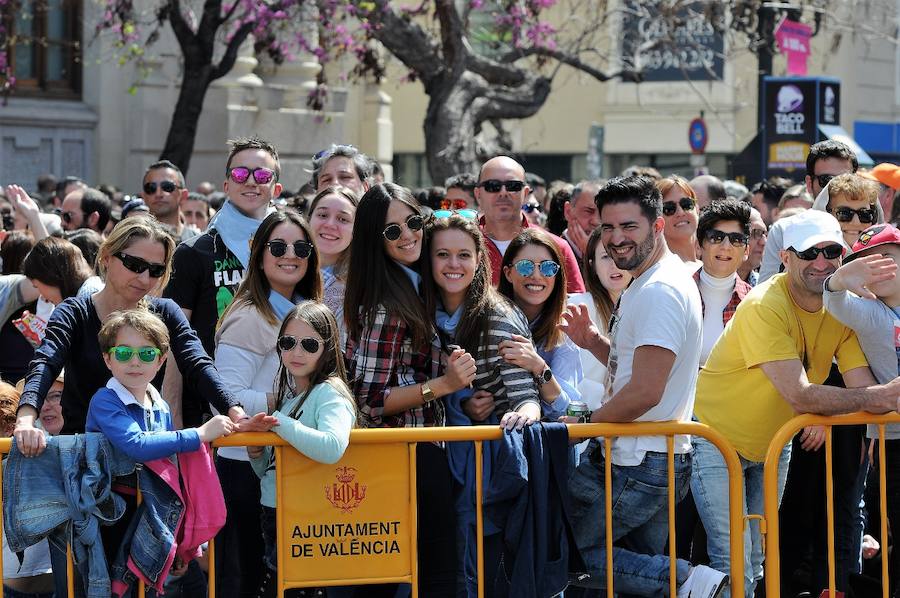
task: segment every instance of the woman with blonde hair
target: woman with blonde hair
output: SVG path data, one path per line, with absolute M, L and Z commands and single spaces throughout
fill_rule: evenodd
M 656 184 L 663 197 L 663 215 L 665 222 L 664 237 L 670 251 L 677 255 L 694 270 L 699 269 L 702 264 L 697 258 L 698 246 L 696 236 L 699 217 L 696 194 L 686 179 L 674 174 L 657 181 Z

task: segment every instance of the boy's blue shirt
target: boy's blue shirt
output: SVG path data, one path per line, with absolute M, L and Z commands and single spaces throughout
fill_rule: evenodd
M 198 429 L 175 430 L 168 406 L 154 387 L 148 384 L 148 390 L 154 407 L 148 410 L 116 378 L 111 378 L 105 387 L 98 390 L 90 401 L 86 424 L 86 432 L 102 432 L 112 445 L 135 461 L 144 462 L 167 457 L 177 453 L 197 450 L 201 444 Z

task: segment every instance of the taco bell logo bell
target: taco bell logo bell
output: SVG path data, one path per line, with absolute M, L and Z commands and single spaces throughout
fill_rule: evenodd
M 776 135 L 803 135 L 805 118 L 802 112 L 804 100 L 803 92 L 795 85 L 788 84 L 781 87 L 777 94 L 775 118 L 776 130 Z

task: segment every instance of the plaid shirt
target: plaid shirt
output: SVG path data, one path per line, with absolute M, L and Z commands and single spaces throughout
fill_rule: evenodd
M 346 356 L 348 363 L 352 390 L 358 405 L 360 414 L 359 423 L 361 427 L 386 427 L 390 428 L 444 426 L 446 421 L 443 402 L 436 400 L 395 415 L 383 415 L 384 404 L 391 388 L 423 383 L 433 376 L 433 349 L 430 342 L 414 348 L 405 322 L 398 317 L 389 316 L 385 308 L 378 306 L 372 327 L 363 327 L 360 340 L 348 340 Z
M 731 297 L 728 303 L 723 310 L 723 324 L 726 325 L 733 316 L 738 306 L 743 299 L 752 288 L 750 284 L 735 274 L 735 286 Z M 700 268 L 694 273 L 693 277 L 699 289 L 700 285 Z M 705 316 L 705 305 L 701 292 L 701 306 L 703 315 Z

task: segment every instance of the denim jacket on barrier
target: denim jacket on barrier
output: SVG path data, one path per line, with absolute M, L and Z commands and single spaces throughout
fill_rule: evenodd
M 214 537 L 224 524 L 226 515 L 221 487 L 208 446 L 202 443 L 200 449 L 161 459 L 146 462 L 138 471 L 138 479 L 142 500 L 125 534 L 111 570 L 113 596 L 127 595 L 128 588 L 139 578 L 146 584 L 148 597 L 163 592 L 163 585 L 177 555 L 187 562 L 199 555 L 199 546 Z
M 581 573 L 586 569 L 575 542 L 567 511 L 568 495 L 568 433 L 565 425 L 557 423 L 534 423 L 520 431 L 504 432 L 496 447 L 490 482 L 484 497 L 484 516 L 503 531 L 503 558 L 494 586 L 496 596 L 532 596 L 539 598 L 555 596 L 564 590 L 568 583 L 569 571 Z
M 121 518 L 125 511 L 125 501 L 111 490 L 113 478 L 131 473 L 136 464 L 111 446 L 102 434 L 80 434 L 50 437 L 45 451 L 39 457 L 25 458 L 17 448 L 14 439 L 3 475 L 4 493 L 3 508 L 4 526 L 10 550 L 21 551 L 47 537 L 63 550 L 67 542 L 71 542 L 74 558 L 85 580 L 87 598 L 109 598 L 110 582 L 98 525 L 109 525 Z

